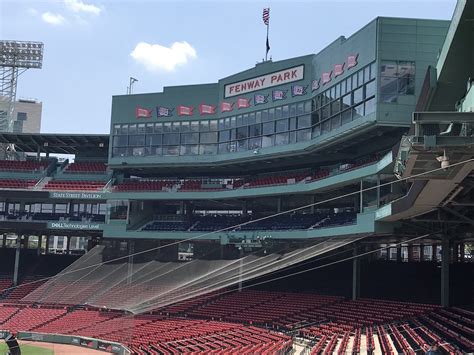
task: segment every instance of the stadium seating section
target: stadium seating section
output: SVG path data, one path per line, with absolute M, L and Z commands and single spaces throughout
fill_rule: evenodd
M 313 182 L 327 177 L 331 174 L 341 173 L 366 166 L 376 162 L 383 156 L 379 154 L 362 158 L 352 162 L 339 165 L 336 167 L 317 169 L 313 171 L 307 170 L 291 171 L 275 174 L 264 174 L 253 177 L 246 177 L 227 179 L 222 179 L 222 182 L 208 183 L 206 178 L 201 180 L 197 179 L 141 179 L 136 178 L 125 181 L 116 185 L 115 189 L 118 191 L 166 191 L 170 190 L 181 191 L 209 191 L 248 188 L 253 188 L 292 184 Z
M 76 180 L 75 180 L 51 180 L 45 185 L 44 190 L 62 190 L 69 191 L 67 190 L 82 191 L 101 191 L 104 187 L 106 183 L 103 181 Z
M 15 332 L 20 330 L 47 333 L 73 334 L 120 342 L 138 354 L 220 353 L 233 354 L 269 354 L 288 351 L 291 347 L 291 333 L 310 340 L 312 354 L 329 353 L 366 353 L 368 349 L 380 353 L 401 353 L 414 354 L 426 351 L 433 342 L 439 342 L 444 352 L 453 354 L 474 351 L 474 311 L 455 307 L 446 309 L 433 305 L 370 299 L 348 300 L 343 297 L 312 294 L 247 290 L 240 292 L 225 290 L 171 305 L 147 314 L 135 315 L 117 311 L 70 305 L 32 305 L 10 301 L 0 304 L 0 328 Z
M 105 163 L 95 162 L 75 162 L 68 165 L 67 165 L 64 171 L 64 173 L 71 174 L 105 174 L 106 172 L 107 167 Z
M 30 179 L 0 179 L 0 188 L 7 189 L 29 189 L 33 188 L 36 184 L 38 180 Z
M 147 223 L 142 229 L 145 231 L 213 231 L 231 227 L 243 223 L 254 220 L 256 221 L 239 227 L 240 230 L 302 230 L 345 225 L 355 223 L 356 219 L 356 213 L 352 212 L 342 212 L 340 213 L 293 214 L 291 215 L 281 215 L 276 218 L 261 219 L 265 217 L 257 217 L 253 218 L 239 215 L 218 215 L 196 216 L 190 221 L 176 221 L 160 220 Z
M 0 171 L 21 172 L 35 172 L 43 170 L 50 164 L 46 161 L 20 161 L 0 160 Z

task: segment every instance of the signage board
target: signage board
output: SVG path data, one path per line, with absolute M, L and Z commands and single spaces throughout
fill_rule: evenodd
M 255 91 L 289 83 L 301 80 L 304 78 L 304 65 L 297 66 L 271 73 L 256 77 L 225 85 L 224 90 L 224 97 L 227 98 L 244 94 Z

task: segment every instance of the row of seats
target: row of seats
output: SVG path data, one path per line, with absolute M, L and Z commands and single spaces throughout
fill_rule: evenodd
M 45 185 L 44 190 L 64 190 L 87 191 L 98 191 L 102 190 L 105 186 L 105 182 L 103 181 L 76 180 L 51 180 Z
M 300 230 L 321 228 L 333 226 L 337 226 L 355 223 L 356 219 L 356 212 L 342 212 L 340 213 L 327 213 L 301 214 L 281 215 L 277 217 L 264 219 L 259 220 L 259 217 L 254 217 L 255 221 L 235 228 L 233 230 L 243 230 L 247 231 L 262 230 Z M 214 231 L 232 227 L 244 223 L 252 221 L 252 216 L 232 215 L 211 215 L 209 216 L 196 216 L 190 221 L 153 221 L 146 224 L 142 229 L 145 231 Z
M 20 161 L 4 160 L 0 160 L 0 171 L 14 171 L 29 172 L 33 172 L 43 170 L 50 164 L 46 161 Z
M 7 189 L 29 189 L 33 188 L 36 184 L 38 180 L 30 179 L 0 179 L 0 188 Z
M 100 162 L 74 162 L 69 164 L 68 164 L 64 170 L 64 173 L 71 174 L 105 174 L 107 168 L 106 163 Z
M 116 311 L 101 311 L 90 309 L 71 309 L 43 306 L 36 308 L 13 305 L 0 305 L 0 327 L 14 332 L 19 330 L 92 336 L 103 339 L 125 343 L 138 353 L 164 353 L 177 354 L 187 350 L 199 353 L 210 353 L 240 349 L 237 353 L 249 351 L 258 352 L 263 349 L 282 350 L 290 346 L 289 338 L 281 333 L 262 329 L 255 326 L 279 327 L 279 330 L 296 332 L 301 336 L 313 340 L 312 353 L 362 353 L 374 351 L 378 353 L 425 353 L 431 343 L 438 342 L 444 351 L 451 354 L 474 351 L 474 312 L 460 308 L 445 309 L 432 305 L 369 299 L 351 301 L 335 296 L 245 290 L 241 293 L 217 294 L 185 301 L 185 307 L 170 306 L 158 312 L 174 315 L 172 309 L 177 310 L 173 319 L 156 313 L 132 316 Z
M 181 182 L 180 180 L 146 180 L 134 179 L 125 181 L 119 184 L 115 188 L 119 191 L 165 191 L 176 187 L 176 191 L 197 191 L 220 190 L 244 188 L 252 188 L 302 182 L 311 182 L 328 177 L 331 172 L 327 169 L 320 169 L 313 171 L 284 172 L 277 174 L 266 174 L 261 176 L 246 178 L 236 178 L 226 184 L 218 186 L 207 186 L 203 185 L 203 181 L 198 179 L 185 180 Z M 344 172 L 374 163 L 380 159 L 382 155 L 373 155 L 373 156 L 362 158 L 346 164 L 341 164 L 339 168 L 339 172 Z

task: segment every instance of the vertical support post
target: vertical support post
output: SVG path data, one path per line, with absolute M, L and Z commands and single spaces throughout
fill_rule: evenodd
M 460 250 L 459 251 L 459 262 L 463 263 L 465 260 L 465 247 L 464 243 L 460 243 L 459 246 Z
M 133 261 L 134 248 L 134 244 L 135 242 L 131 240 L 129 240 L 128 245 L 129 246 L 128 251 L 129 252 L 127 274 L 127 284 L 131 284 L 133 276 Z
M 18 284 L 18 277 L 19 265 L 21 246 L 21 235 L 17 234 L 16 247 L 15 257 L 14 270 L 13 282 L 14 286 L 17 286 Z
M 356 246 L 353 251 L 353 256 L 354 256 L 353 260 L 352 271 L 352 300 L 357 300 L 360 296 L 360 258 L 357 257 L 359 248 Z
M 50 235 L 47 235 L 46 237 L 45 250 L 45 254 L 48 255 L 49 253 L 49 247 Z
M 402 261 L 402 247 L 401 245 L 397 245 L 397 254 L 396 256 L 397 260 L 395 260 L 399 263 L 403 262 Z
M 450 279 L 449 275 L 450 263 L 450 241 L 448 236 L 443 236 L 442 241 L 442 245 L 441 276 L 441 306 L 446 307 L 450 306 Z
M 37 252 L 37 256 L 41 255 L 41 249 L 43 237 L 43 235 L 38 235 L 38 239 Z
M 433 262 L 437 262 L 437 245 L 432 245 L 432 260 Z
M 310 213 L 313 214 L 315 213 L 315 207 L 316 199 L 316 195 L 312 195 L 311 205 L 310 209 Z
M 282 203 L 282 199 L 283 198 L 279 197 L 277 199 L 277 213 L 280 213 L 281 211 Z
M 67 238 L 66 247 L 66 254 L 69 255 L 70 253 L 71 240 L 71 236 L 68 236 L 64 238 Z
M 359 213 L 362 213 L 363 211 L 363 180 L 360 180 L 360 198 L 359 205 L 360 203 L 359 209 Z
M 242 290 L 242 277 L 243 265 L 243 261 L 244 251 L 242 246 L 240 246 L 239 249 L 240 253 L 239 254 L 240 259 L 239 262 L 239 279 L 238 288 L 238 292 L 241 292 Z
M 381 196 L 380 191 L 380 186 L 381 182 L 380 175 L 379 173 L 377 176 L 377 187 L 376 191 L 377 195 L 377 208 L 379 208 L 381 204 L 380 201 Z

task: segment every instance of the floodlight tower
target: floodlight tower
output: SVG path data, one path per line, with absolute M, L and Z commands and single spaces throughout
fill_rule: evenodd
M 43 50 L 44 46 L 42 42 L 2 40 L 0 42 L 0 132 L 9 132 L 13 131 L 13 123 L 14 119 L 13 115 L 14 105 L 16 98 L 16 93 L 18 77 L 27 70 L 31 68 L 36 69 L 41 69 L 43 58 Z

